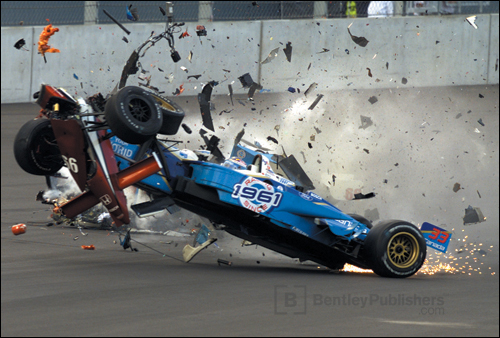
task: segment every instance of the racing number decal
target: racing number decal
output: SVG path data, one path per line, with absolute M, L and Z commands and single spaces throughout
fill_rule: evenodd
M 432 232 L 431 235 L 430 235 L 427 237 L 434 240 L 438 239 L 436 240 L 440 243 L 445 243 L 447 240 L 450 234 L 447 232 L 442 231 L 439 229 L 434 227 Z M 438 238 L 439 236 L 439 240 Z
M 426 245 L 434 249 L 444 253 L 446 252 L 452 236 L 451 232 L 437 226 L 431 224 L 427 222 L 422 223 L 421 231 L 426 241 Z
M 233 187 L 232 198 L 238 198 L 242 206 L 257 213 L 267 212 L 273 207 L 279 206 L 283 196 L 283 194 L 279 192 L 275 192 L 273 186 L 254 178 L 247 178 L 241 184 L 237 184 Z
M 76 162 L 76 159 L 71 157 L 68 159 L 66 156 L 62 155 L 61 155 L 63 160 L 65 164 L 72 172 L 77 173 L 78 173 L 78 166 Z
M 353 195 L 361 193 L 361 189 L 357 189 L 353 190 L 352 188 L 347 188 L 346 191 L 345 196 L 346 200 L 353 200 L 355 196 Z

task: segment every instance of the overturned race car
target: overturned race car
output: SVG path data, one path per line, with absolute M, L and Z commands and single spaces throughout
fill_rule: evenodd
M 150 89 L 125 85 L 127 76 L 133 73 L 143 45 L 132 54 L 125 67 L 119 86 L 105 98 L 99 94 L 87 98 L 73 97 L 63 89 L 44 84 L 34 96 L 42 109 L 42 117 L 27 122 L 19 131 L 14 144 L 15 157 L 21 168 L 30 174 L 48 176 L 56 174 L 63 165 L 68 168 L 82 193 L 55 208 L 55 212 L 71 219 L 100 203 L 106 208 L 116 227 L 130 223 L 130 216 L 123 189 L 133 185 L 146 192 L 151 200 L 131 207 L 138 216 L 147 216 L 163 210 L 174 212 L 180 207 L 209 219 L 214 226 L 242 239 L 294 258 L 313 261 L 333 269 L 340 269 L 347 263 L 366 269 L 371 269 L 380 276 L 402 278 L 416 274 L 426 259 L 426 241 L 420 230 L 409 222 L 398 220 L 383 221 L 374 226 L 362 216 L 346 214 L 312 191 L 313 186 L 293 156 L 284 157 L 251 150 L 236 143 L 231 158 L 225 159 L 217 147 L 218 140 L 214 135 L 210 139 L 201 131 L 208 149 L 198 151 L 182 150 L 176 147 L 178 141 L 162 139 L 162 135 L 176 135 L 184 117 L 184 111 L 175 103 Z M 186 261 L 192 258 L 193 253 L 188 251 Z M 170 25 L 162 35 L 168 37 Z

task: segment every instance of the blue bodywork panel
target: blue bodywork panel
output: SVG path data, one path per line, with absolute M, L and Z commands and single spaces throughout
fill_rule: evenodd
M 233 147 L 233 154 L 245 163 L 235 161 L 226 161 L 226 165 L 190 160 L 177 148 L 163 142 L 159 142 L 168 170 L 163 169 L 164 173 L 152 175 L 140 182 L 144 186 L 160 191 L 166 194 L 172 194 L 172 189 L 169 182 L 179 176 L 188 177 L 200 185 L 216 189 L 220 201 L 268 217 L 273 224 L 328 245 L 333 242 L 332 234 L 348 241 L 356 238 L 363 240 L 368 232 L 368 228 L 343 212 L 316 194 L 310 191 L 301 192 L 289 184 L 285 178 L 272 179 L 268 176 L 251 173 L 245 168 L 244 164 L 251 163 L 256 155 L 266 156 L 269 161 L 273 161 L 273 155 L 260 153 L 239 145 Z M 114 152 L 122 157 L 117 157 L 120 171 L 130 165 L 140 150 L 140 146 L 126 143 L 114 136 L 111 140 Z M 144 156 L 149 156 L 146 151 Z

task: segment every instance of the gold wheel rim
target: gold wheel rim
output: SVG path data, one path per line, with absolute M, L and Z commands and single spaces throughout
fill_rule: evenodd
M 419 249 L 419 245 L 417 240 L 414 235 L 407 232 L 401 232 L 403 233 L 398 233 L 391 237 L 388 244 L 387 249 L 387 254 L 389 259 L 392 264 L 398 268 L 402 269 L 407 268 L 411 266 L 417 261 Z
M 161 106 L 166 109 L 166 110 L 175 112 L 177 110 L 174 107 L 164 100 L 158 97 L 154 96 L 154 97 Z

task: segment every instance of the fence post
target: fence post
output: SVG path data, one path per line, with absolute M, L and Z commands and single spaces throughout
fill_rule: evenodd
M 405 4 L 405 1 L 394 1 L 393 3 L 394 13 L 393 11 L 393 16 L 399 16 L 406 15 L 404 8 Z
M 213 6 L 213 2 L 211 1 L 199 1 L 198 20 L 199 21 L 213 21 L 213 11 L 212 13 Z
M 96 24 L 97 22 L 97 1 L 85 1 L 84 6 L 84 25 L 89 25 Z
M 315 19 L 322 18 L 326 18 L 328 13 L 327 12 L 327 1 L 314 1 L 314 12 L 313 16 Z

